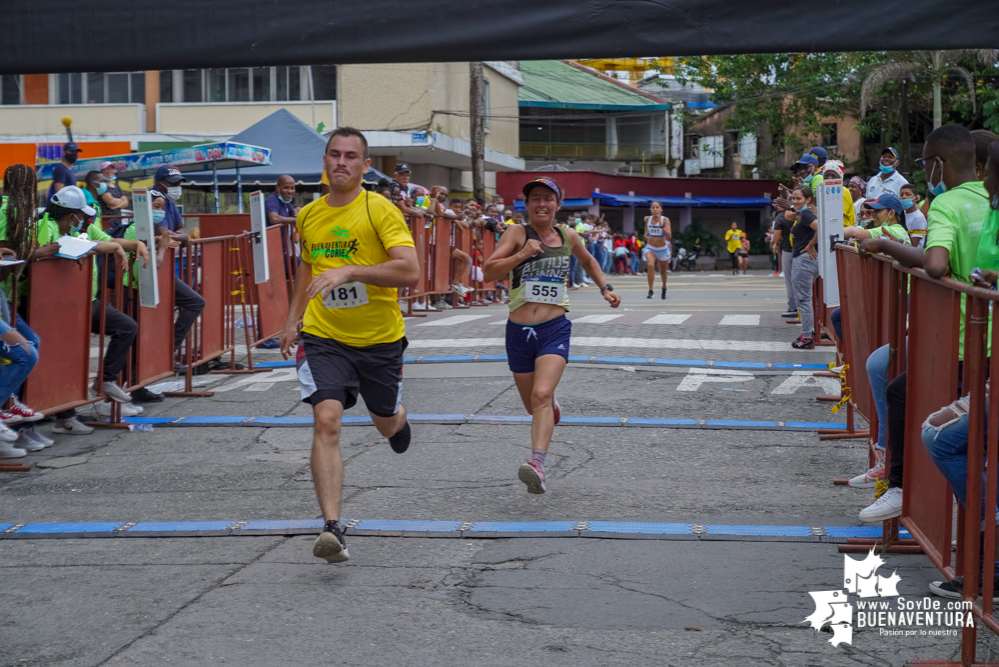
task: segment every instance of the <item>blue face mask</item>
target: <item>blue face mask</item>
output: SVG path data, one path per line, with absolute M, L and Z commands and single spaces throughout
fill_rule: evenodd
M 804 212 L 807 208 L 807 204 L 799 208 L 795 209 L 796 212 Z
M 165 215 L 165 210 L 157 210 L 153 209 L 152 212 L 152 220 L 155 226 L 161 224 L 164 219 Z
M 894 171 L 894 167 L 892 166 L 879 165 L 879 168 L 882 173 L 886 175 L 890 174 Z
M 942 178 L 942 173 L 941 175 L 941 179 L 937 184 L 930 186 L 931 179 L 935 172 L 936 168 L 936 162 L 935 160 L 933 166 L 927 176 L 927 184 L 929 187 L 931 193 L 935 196 L 941 195 L 947 191 L 947 187 Z
M 287 204 L 291 203 L 291 199 L 286 199 L 282 196 L 278 194 L 278 199 L 283 203 Z
M 71 225 L 70 230 L 71 235 L 79 234 L 83 221 L 77 218 L 74 218 L 74 223 Z
M 904 209 L 908 210 L 910 208 L 914 205 L 914 200 L 912 199 L 901 199 L 900 201 Z
M 108 187 L 106 183 L 102 183 L 97 187 L 96 191 L 98 195 L 99 196 L 100 196 L 106 193 L 108 189 Z
M 814 174 L 809 174 L 808 176 L 804 178 L 802 182 L 805 184 L 808 184 L 813 180 Z

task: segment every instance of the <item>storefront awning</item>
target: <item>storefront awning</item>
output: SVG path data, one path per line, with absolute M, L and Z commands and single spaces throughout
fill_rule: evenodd
M 601 204 L 614 207 L 623 207 L 632 206 L 644 208 L 649 207 L 653 201 L 659 202 L 663 207 L 680 208 L 693 207 L 716 208 L 750 208 L 771 206 L 772 200 L 762 197 L 676 197 L 642 196 L 593 192 L 593 198 L 599 200 Z

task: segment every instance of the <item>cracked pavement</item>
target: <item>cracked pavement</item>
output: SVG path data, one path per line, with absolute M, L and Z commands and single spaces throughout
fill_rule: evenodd
M 333 566 L 311 557 L 311 536 L 1 540 L 0 665 L 258 665 L 335 663 L 345 665 L 731 665 L 806 666 L 900 665 L 909 659 L 959 659 L 958 638 L 881 636 L 876 630 L 854 629 L 853 645 L 836 647 L 801 621 L 815 609 L 807 592 L 839 588 L 844 559 L 831 544 L 750 541 L 571 538 L 437 538 L 348 536 L 351 562 Z M 346 468 L 344 515 L 351 518 L 469 520 L 602 520 L 767 525 L 858 525 L 856 516 L 874 494 L 832 485 L 831 479 L 858 473 L 866 460 L 862 441 L 820 442 L 815 433 L 558 426 L 549 458 L 549 494 L 529 497 L 516 477 L 516 467 L 529 450 L 527 424 L 418 425 L 410 453 L 395 456 L 371 427 L 344 427 L 342 445 Z M 98 431 L 89 436 L 59 439 L 55 446 L 23 460 L 31 463 L 82 455 L 84 464 L 0 476 L 0 522 L 304 519 L 318 516 L 308 463 L 309 429 L 240 427 L 158 428 L 148 433 Z M 558 392 L 565 415 L 762 420 L 842 421 L 814 398 L 825 392 L 819 383 L 776 394 L 790 372 L 756 372 L 679 391 L 690 370 L 571 365 Z M 504 364 L 407 365 L 404 401 L 411 412 L 523 414 L 516 391 Z M 150 415 L 307 416 L 292 375 L 281 370 L 254 376 L 209 376 L 210 386 L 228 388 L 211 398 L 173 399 L 146 408 Z M 783 281 L 766 290 L 757 274 L 747 298 L 739 290 L 749 279 L 722 277 L 706 288 L 671 277 L 669 305 L 645 303 L 644 280 L 616 278 L 629 307 L 681 312 L 692 303 L 720 312 L 770 312 L 782 304 Z M 791 341 L 798 331 L 788 326 L 689 328 L 688 334 L 647 330 L 635 325 L 577 325 L 576 336 L 692 336 L 733 340 L 731 352 L 684 354 L 689 359 L 801 361 L 792 351 L 740 355 L 739 340 Z M 882 573 L 898 572 L 900 595 L 921 598 L 939 574 L 925 556 L 886 555 Z M 582 313 L 604 313 L 595 290 L 581 290 L 571 297 Z M 993 635 L 983 629 L 979 641 L 979 660 L 999 654 Z M 450 327 L 420 327 L 407 323 L 411 339 L 430 340 Z M 487 325 L 445 337 L 496 337 L 496 328 Z M 809 363 L 832 358 L 824 350 L 808 357 Z M 499 305 L 473 311 L 502 315 Z

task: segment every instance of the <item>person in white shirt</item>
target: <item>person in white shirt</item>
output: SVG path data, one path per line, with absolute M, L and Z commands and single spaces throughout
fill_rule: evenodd
M 866 192 L 866 199 L 876 199 L 887 191 L 898 196 L 902 185 L 909 183 L 897 170 L 899 159 L 897 151 L 891 147 L 886 147 L 882 152 L 879 167 L 880 173 L 869 179 Z
M 900 200 L 904 208 L 905 222 L 913 246 L 922 248 L 925 243 L 927 232 L 927 219 L 918 207 L 920 201 L 916 186 L 911 184 L 901 186 L 900 193 Z

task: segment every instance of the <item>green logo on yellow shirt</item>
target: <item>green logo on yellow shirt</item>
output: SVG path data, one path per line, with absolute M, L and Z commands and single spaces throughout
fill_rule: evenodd
M 334 234 L 339 238 L 349 238 L 350 234 L 349 230 L 344 229 L 338 226 L 328 232 Z

